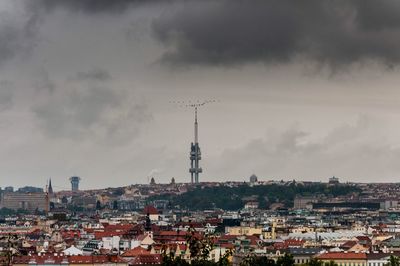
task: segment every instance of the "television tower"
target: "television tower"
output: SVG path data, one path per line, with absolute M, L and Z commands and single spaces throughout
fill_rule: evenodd
M 190 167 L 189 171 L 191 175 L 191 183 L 199 183 L 199 174 L 202 173 L 202 169 L 199 165 L 199 161 L 201 160 L 201 152 L 200 147 L 198 141 L 198 127 L 197 114 L 197 110 L 198 106 L 195 106 L 195 112 L 194 133 L 194 142 L 191 143 L 190 160 Z
M 212 103 L 219 102 L 216 100 L 207 100 L 203 101 L 197 101 L 193 102 L 189 101 L 176 101 L 170 102 L 176 104 L 182 107 L 189 107 L 194 108 L 194 113 L 195 117 L 194 122 L 194 142 L 191 143 L 190 156 L 189 155 L 190 161 L 190 165 L 189 172 L 191 175 L 191 183 L 199 183 L 199 174 L 202 173 L 202 169 L 199 163 L 201 159 L 201 151 L 198 139 L 198 118 L 197 120 L 198 112 L 198 108 L 207 104 Z

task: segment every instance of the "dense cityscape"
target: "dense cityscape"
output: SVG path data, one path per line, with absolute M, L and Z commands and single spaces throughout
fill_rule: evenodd
M 102 0 L 0 0 L 0 252 L 0 266 L 400 266 L 400 0 L 394 0 Z
M 182 261 L 190 263 L 221 263 L 216 265 L 278 265 L 321 263 L 334 263 L 341 266 L 385 266 L 391 256 L 400 255 L 400 243 L 397 236 L 400 231 L 400 205 L 398 201 L 400 184 L 378 183 L 367 184 L 357 183 L 340 183 L 339 178 L 331 177 L 326 182 L 274 181 L 259 180 L 256 175 L 252 175 L 247 182 L 175 183 L 173 178 L 169 184 L 158 184 L 153 177 L 150 183 L 97 190 L 79 190 L 79 177 L 71 177 L 71 191 L 54 191 L 50 179 L 45 192 L 42 188 L 24 187 L 14 191 L 12 187 L 6 187 L 1 192 L 1 248 L 4 255 L 1 261 L 15 265 L 90 265 L 94 264 L 121 265 L 184 265 Z M 187 203 L 187 197 L 195 198 L 195 202 L 207 202 L 203 205 Z

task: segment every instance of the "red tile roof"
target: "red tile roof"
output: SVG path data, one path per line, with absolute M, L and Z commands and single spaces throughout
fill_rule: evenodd
M 347 241 L 340 246 L 341 248 L 345 248 L 349 249 L 356 245 L 357 243 L 356 241 L 350 240 L 348 241 Z
M 120 256 L 125 257 L 135 257 L 139 255 L 147 254 L 151 254 L 149 253 L 151 252 L 141 247 L 136 247 L 132 249 L 125 252 Z
M 98 264 L 102 264 L 110 262 L 116 263 L 120 263 L 124 262 L 121 257 L 115 256 L 100 255 L 94 256 L 90 255 L 66 256 L 60 255 L 56 256 L 55 254 L 47 254 L 45 255 L 19 256 L 13 257 L 13 265 L 29 264 L 29 262 L 37 264 L 64 264 L 62 263 L 71 264 L 91 264 L 95 263 Z
M 365 241 L 369 242 L 372 240 L 367 236 L 357 236 L 356 238 L 360 241 Z
M 230 249 L 234 249 L 235 246 L 231 243 L 221 243 L 220 246 L 222 248 Z
M 336 252 L 331 252 L 329 253 L 325 253 L 318 256 L 318 259 L 325 260 L 363 260 L 367 258 L 367 255 L 364 253 L 356 253 L 350 252 L 352 253 Z
M 150 206 L 146 206 L 143 211 L 144 214 L 151 214 L 149 215 L 155 214 L 159 214 L 158 210 L 153 206 L 149 205 Z
M 115 224 L 111 225 L 108 225 L 104 226 L 104 231 L 128 231 L 134 228 L 135 225 L 131 224 Z
M 99 240 L 103 238 L 104 237 L 106 237 L 121 236 L 125 233 L 123 232 L 103 232 L 99 231 L 94 233 L 95 239 Z
M 92 263 L 90 264 L 97 263 L 105 263 L 110 261 L 110 258 L 106 255 L 99 255 L 95 256 L 89 255 L 79 255 L 75 256 L 70 256 L 68 261 L 69 261 L 70 264 L 85 264 Z

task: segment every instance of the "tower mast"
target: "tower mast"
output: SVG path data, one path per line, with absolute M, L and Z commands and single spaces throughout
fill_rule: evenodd
M 190 151 L 191 169 L 190 167 L 189 171 L 191 174 L 191 183 L 199 183 L 199 174 L 202 173 L 202 169 L 199 164 L 199 162 L 201 159 L 201 153 L 198 141 L 198 131 L 197 110 L 198 106 L 195 106 L 195 112 L 194 133 L 194 143 L 191 143 L 191 153 Z
M 194 129 L 194 133 L 195 143 L 198 143 L 198 129 L 197 114 L 197 107 L 195 107 L 195 118 Z
M 177 104 L 181 107 L 189 107 L 194 108 L 195 115 L 194 124 L 194 142 L 191 143 L 190 157 L 190 165 L 189 172 L 191 175 L 191 183 L 199 183 L 199 174 L 202 173 L 202 168 L 200 167 L 201 153 L 198 137 L 198 108 L 207 104 L 211 103 L 220 102 L 216 100 L 206 100 L 204 101 L 198 101 L 194 102 L 188 101 L 189 102 L 183 101 L 173 101 L 169 103 Z

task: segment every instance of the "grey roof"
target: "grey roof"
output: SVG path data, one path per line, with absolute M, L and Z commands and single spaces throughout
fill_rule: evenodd
M 290 254 L 295 255 L 314 255 L 319 253 L 324 249 L 318 248 L 289 248 L 288 251 Z

